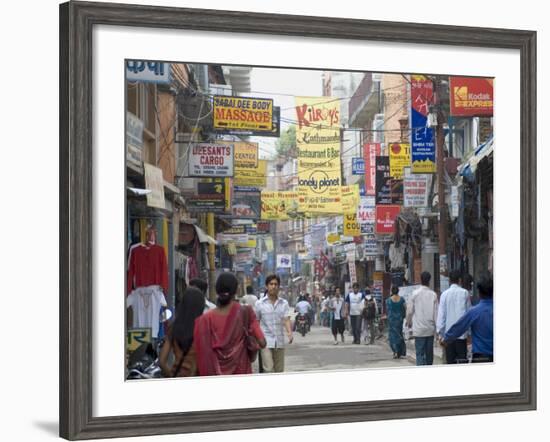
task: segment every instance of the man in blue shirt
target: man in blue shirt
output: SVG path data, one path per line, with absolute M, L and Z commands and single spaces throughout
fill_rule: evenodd
M 461 336 L 470 328 L 472 336 L 472 362 L 493 362 L 493 282 L 491 274 L 487 273 L 482 275 L 477 284 L 480 299 L 479 303 L 464 314 L 444 335 L 444 343 L 452 342 Z

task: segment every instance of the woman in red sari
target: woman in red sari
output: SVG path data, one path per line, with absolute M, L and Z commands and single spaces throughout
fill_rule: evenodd
M 248 334 L 255 337 L 261 348 L 265 347 L 266 342 L 254 312 L 250 306 L 241 306 L 235 299 L 238 283 L 237 277 L 230 273 L 221 273 L 216 281 L 217 307 L 200 316 L 195 322 L 194 337 L 194 344 L 197 357 L 198 372 L 200 376 L 241 374 L 252 374 L 252 366 L 248 355 L 245 331 L 245 318 L 244 309 L 248 309 Z

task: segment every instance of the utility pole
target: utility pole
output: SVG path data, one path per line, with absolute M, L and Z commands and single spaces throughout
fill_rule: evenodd
M 443 149 L 445 136 L 444 135 L 444 129 L 445 117 L 442 109 L 441 90 L 441 79 L 435 76 L 434 83 L 434 89 L 436 100 L 435 106 L 437 114 L 437 124 L 435 130 L 436 156 L 438 196 L 439 222 L 438 223 L 439 255 L 439 276 L 448 276 L 447 245 L 447 211 L 445 187 L 445 178 L 444 151 Z M 441 287 L 441 278 L 439 286 Z

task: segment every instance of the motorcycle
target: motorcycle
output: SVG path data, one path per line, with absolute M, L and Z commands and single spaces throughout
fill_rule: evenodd
M 128 359 L 126 374 L 126 380 L 162 378 L 162 374 L 159 361 L 160 350 L 164 342 L 164 339 L 159 339 L 152 343 L 146 342 L 140 345 L 136 350 L 132 352 Z M 160 316 L 160 322 L 167 322 L 172 316 L 170 309 L 164 310 Z
M 296 317 L 296 330 L 303 336 L 305 336 L 308 331 L 309 325 L 308 327 L 308 322 L 306 316 L 302 314 L 298 314 Z

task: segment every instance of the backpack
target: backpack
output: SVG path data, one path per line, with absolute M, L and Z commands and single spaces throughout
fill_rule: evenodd
M 376 306 L 374 302 L 375 301 L 368 301 L 366 306 L 365 308 L 365 312 L 364 316 L 366 320 L 371 320 L 375 319 L 376 313 Z

